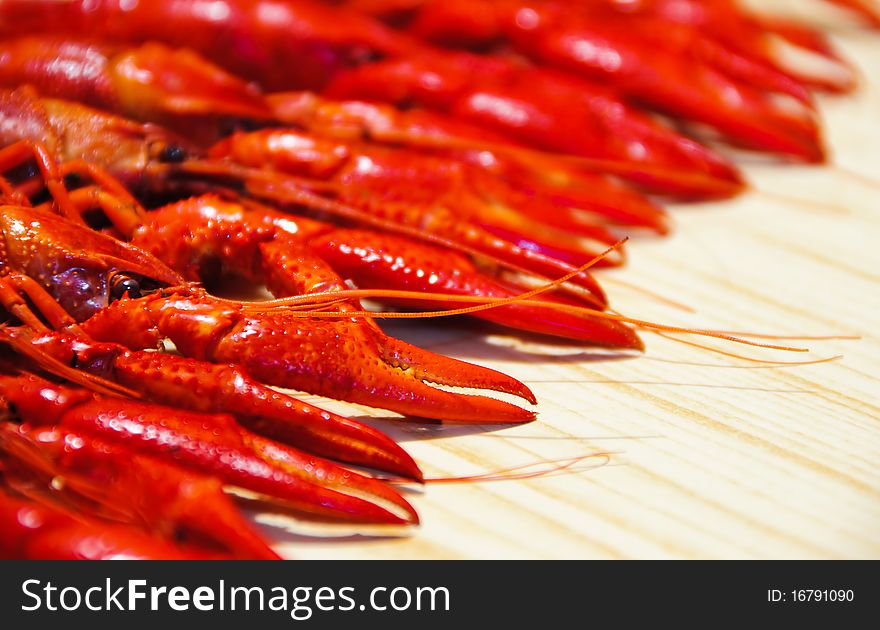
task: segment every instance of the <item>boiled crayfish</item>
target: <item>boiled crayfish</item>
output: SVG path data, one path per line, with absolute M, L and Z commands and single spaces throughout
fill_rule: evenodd
M 379 317 L 470 315 L 516 330 L 641 351 L 640 329 L 689 332 L 629 318 L 612 311 L 592 268 L 624 264 L 621 232 L 642 228 L 663 235 L 670 227 L 657 196 L 699 200 L 732 197 L 747 188 L 739 169 L 713 144 L 718 140 L 802 162 L 826 159 L 812 90 L 846 92 L 855 86 L 855 74 L 821 32 L 778 18 L 753 15 L 730 0 L 325 0 L 218 0 L 210 4 L 156 0 L 0 0 L 0 514 L 1 556 L 32 558 L 277 558 L 239 512 L 227 489 L 302 518 L 399 526 L 419 522 L 411 504 L 388 482 L 423 482 L 420 467 L 400 446 L 375 428 L 316 407 L 274 387 L 298 390 L 423 418 L 468 423 L 530 422 L 535 412 L 506 400 L 449 388 L 490 391 L 535 404 L 528 386 L 502 373 L 430 352 L 386 335 L 374 320 Z M 777 55 L 779 42 L 820 58 L 835 71 L 816 75 Z M 214 294 L 233 275 L 273 299 Z M 831 0 L 877 26 L 878 14 L 867 2 Z M 360 299 L 440 313 L 368 312 Z M 385 479 L 349 467 L 377 470 Z

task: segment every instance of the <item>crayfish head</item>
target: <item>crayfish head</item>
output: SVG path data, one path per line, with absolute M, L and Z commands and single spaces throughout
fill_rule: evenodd
M 35 280 L 77 321 L 83 321 L 104 308 L 111 302 L 124 296 L 138 297 L 163 286 L 183 284 L 183 279 L 157 259 L 138 248 L 53 214 L 26 207 L 5 206 L 0 214 L 0 237 L 3 243 L 4 260 L 0 261 L 0 267 L 26 274 Z
M 73 102 L 51 99 L 40 99 L 40 104 L 47 116 L 53 129 L 63 131 L 63 146 L 59 147 L 58 156 L 62 161 L 77 160 L 97 166 L 111 174 L 131 190 L 147 193 L 160 192 L 167 176 L 167 165 L 171 163 L 181 163 L 196 153 L 188 141 L 157 125 L 140 123 Z

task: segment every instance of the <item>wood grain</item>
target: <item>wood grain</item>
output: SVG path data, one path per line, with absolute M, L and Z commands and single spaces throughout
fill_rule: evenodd
M 466 475 L 599 452 L 610 455 L 584 460 L 566 473 L 528 480 L 458 485 L 431 485 L 411 498 L 423 518 L 423 527 L 399 537 L 357 536 L 349 532 L 289 533 L 266 527 L 286 555 L 306 558 L 880 558 L 880 384 L 878 378 L 880 290 L 880 34 L 841 29 L 838 42 L 864 73 L 864 85 L 855 96 L 821 99 L 834 166 L 819 168 L 751 162 L 745 168 L 756 190 L 733 202 L 675 208 L 676 228 L 672 238 L 634 241 L 627 269 L 604 274 L 615 306 L 627 314 L 673 324 L 796 335 L 859 335 L 861 340 L 815 340 L 790 343 L 809 346 L 812 359 L 843 355 L 843 359 L 816 365 L 769 367 L 721 356 L 650 334 L 643 357 L 519 339 L 458 322 L 389 325 L 393 334 L 444 353 L 506 371 L 531 385 L 540 400 L 540 421 L 514 428 L 434 426 L 376 420 L 377 424 L 403 442 L 430 476 Z M 806 357 L 713 343 L 715 347 L 763 358 L 800 361 Z M 625 281 L 697 308 L 696 314 L 680 311 L 632 289 Z M 347 404 L 327 403 L 332 409 L 367 418 L 382 413 Z

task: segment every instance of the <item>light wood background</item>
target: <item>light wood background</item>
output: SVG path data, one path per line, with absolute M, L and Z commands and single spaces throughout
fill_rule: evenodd
M 401 535 L 367 536 L 339 530 L 315 532 L 297 525 L 292 533 L 266 527 L 286 555 L 306 558 L 880 558 L 880 382 L 878 376 L 880 284 L 880 35 L 834 24 L 839 44 L 864 73 L 864 85 L 854 97 L 820 99 L 834 166 L 818 168 L 755 162 L 745 167 L 756 191 L 732 202 L 675 208 L 675 236 L 631 242 L 629 266 L 604 275 L 615 306 L 627 314 L 668 323 L 794 335 L 859 335 L 861 339 L 794 342 L 811 348 L 809 359 L 845 355 L 832 363 L 784 367 L 759 366 L 648 335 L 645 355 L 624 355 L 519 339 L 457 321 L 393 325 L 391 333 L 443 353 L 500 369 L 528 383 L 540 399 L 538 422 L 525 426 L 433 426 L 377 420 L 377 424 L 403 442 L 429 476 L 467 475 L 598 452 L 611 453 L 607 458 L 586 459 L 565 473 L 527 480 L 432 486 L 409 495 L 422 516 L 423 526 Z M 630 282 L 693 306 L 698 312 L 687 314 L 614 281 Z M 805 357 L 712 344 L 754 356 L 790 361 Z M 328 406 L 361 418 L 383 413 L 334 402 Z

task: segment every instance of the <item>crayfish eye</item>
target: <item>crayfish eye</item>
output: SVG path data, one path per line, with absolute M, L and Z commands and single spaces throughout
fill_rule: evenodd
M 142 296 L 140 283 L 136 279 L 126 276 L 120 275 L 116 275 L 111 282 L 110 292 L 113 299 L 117 300 L 127 295 L 130 298 L 136 299 Z
M 166 145 L 161 151 L 159 155 L 159 159 L 161 162 L 172 163 L 178 163 L 183 162 L 186 158 L 186 153 L 185 149 L 177 145 Z

